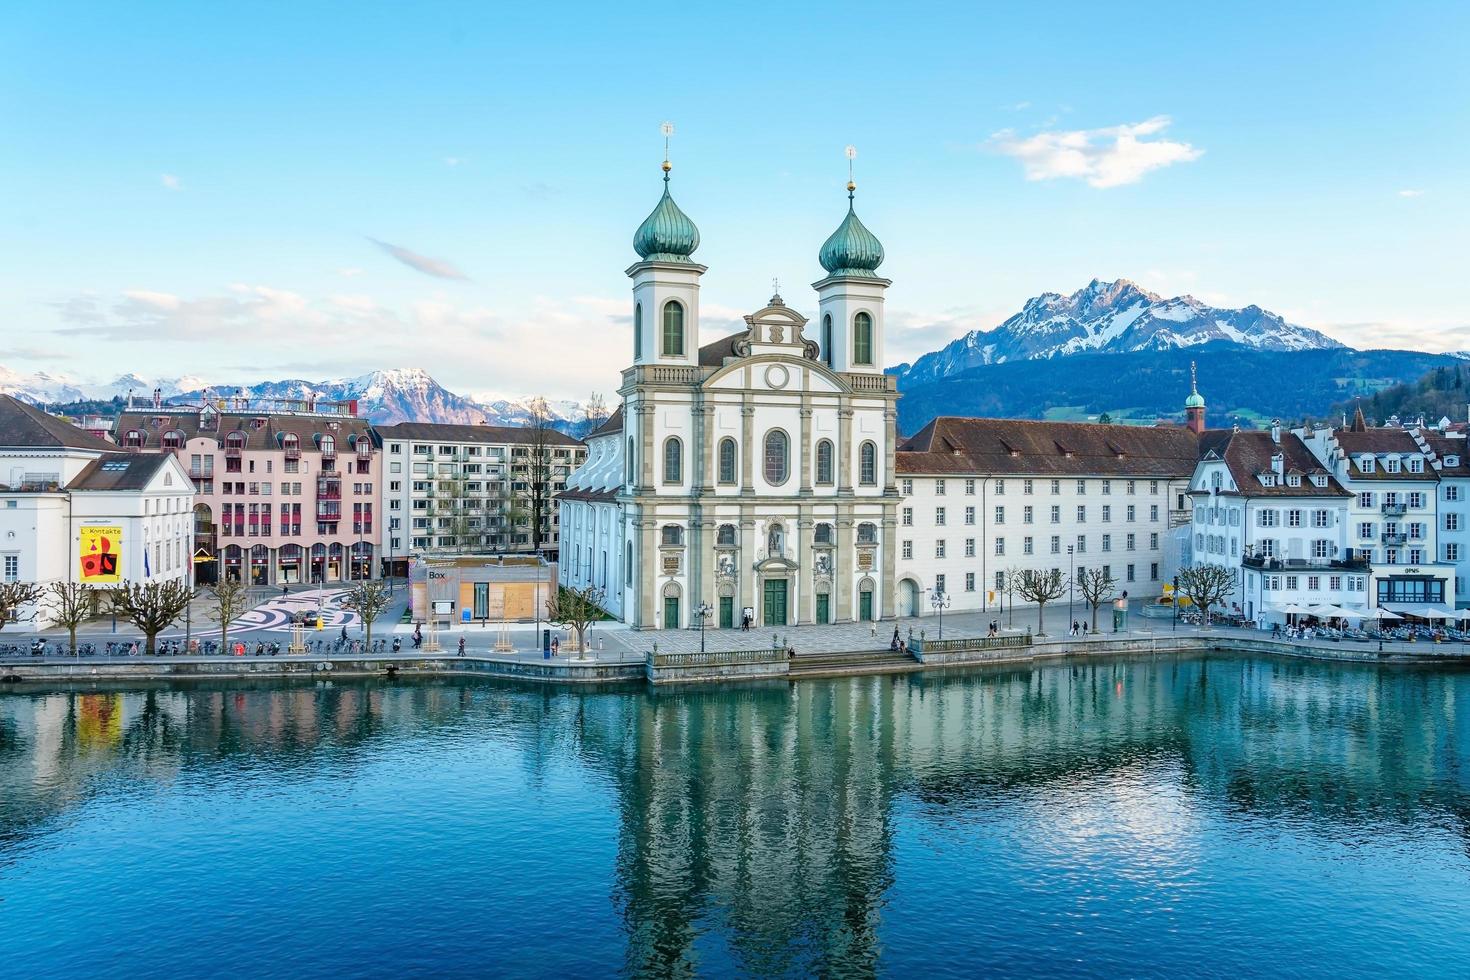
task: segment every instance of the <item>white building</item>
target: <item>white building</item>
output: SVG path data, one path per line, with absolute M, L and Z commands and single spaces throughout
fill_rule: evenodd
M 1438 474 L 1437 517 L 1439 557 L 1442 562 L 1455 565 L 1454 593 L 1457 604 L 1462 607 L 1470 606 L 1470 449 L 1462 429 L 1455 435 L 1443 423 L 1438 431 L 1419 429 L 1410 432 Z
M 689 258 L 699 244 L 699 232 L 668 195 L 666 162 L 664 196 L 634 236 L 640 260 L 626 271 L 633 282 L 633 365 L 622 373 L 620 430 L 607 427 L 593 439 L 592 458 L 570 480 L 562 500 L 567 584 L 605 586 L 608 605 L 633 626 L 675 628 L 697 623 L 700 606 L 710 608 L 709 626 L 736 627 L 748 609 L 756 626 L 874 619 L 892 615 L 895 519 L 895 383 L 882 370 L 886 279 L 876 275 L 884 250 L 851 209 L 819 254 L 826 275 L 816 283 L 817 337 L 807 336 L 808 320 L 777 296 L 746 319 L 744 330 L 700 347 L 699 284 L 706 269 Z
M 1104 568 L 1130 597 L 1158 595 L 1166 578 L 1165 549 L 1170 528 L 1188 521 L 1188 504 L 1184 497 L 1197 456 L 1196 433 L 1189 427 L 1147 427 L 999 419 L 939 417 L 901 445 L 897 457 L 900 499 L 898 513 L 897 613 L 902 616 L 926 615 L 934 592 L 949 596 L 951 610 L 994 609 L 1001 601 L 1006 578 L 1027 569 L 1054 570 L 1074 581 L 1087 568 Z
M 124 581 L 143 582 L 177 579 L 190 581 L 193 551 L 193 488 L 188 473 L 172 454 L 125 453 L 115 445 L 11 397 L 0 394 L 0 579 L 44 585 L 55 581 L 76 582 L 104 589 Z M 49 626 L 44 602 L 40 609 L 22 610 L 22 615 L 37 614 L 37 627 Z
M 539 433 L 525 427 L 406 422 L 375 427 L 383 449 L 382 508 L 388 519 L 382 542 L 383 557 L 393 575 L 406 575 L 409 555 L 494 552 L 499 554 L 556 552 L 560 544 L 559 505 L 555 495 L 564 488 L 568 474 L 587 458 L 581 442 L 554 429 Z M 544 504 L 539 538 L 532 530 L 531 482 L 541 475 Z M 539 462 L 532 458 L 538 451 L 546 456 Z
M 1360 612 L 1370 607 L 1369 583 L 1371 570 L 1368 556 L 1353 549 L 1350 540 L 1350 493 L 1314 456 L 1297 433 L 1283 431 L 1277 423 L 1268 431 L 1209 430 L 1200 437 L 1200 460 L 1190 485 L 1193 499 L 1192 556 L 1195 564 L 1216 564 L 1237 570 L 1236 591 L 1227 601 L 1237 614 L 1263 625 L 1285 623 L 1287 607 L 1334 606 Z
M 1353 555 L 1368 555 L 1372 566 L 1371 603 L 1406 613 L 1417 607 L 1442 607 L 1455 605 L 1457 563 L 1441 559 L 1438 539 L 1440 478 L 1436 462 L 1408 430 L 1396 427 L 1368 428 L 1360 411 L 1347 429 L 1322 428 L 1302 433 L 1307 447 L 1351 495 L 1346 543 Z

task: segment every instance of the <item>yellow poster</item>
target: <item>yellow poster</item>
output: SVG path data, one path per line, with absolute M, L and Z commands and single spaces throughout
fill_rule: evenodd
M 79 560 L 80 564 L 80 581 L 85 584 L 112 584 L 121 582 L 121 542 L 122 528 L 118 526 L 82 526 L 80 530 Z

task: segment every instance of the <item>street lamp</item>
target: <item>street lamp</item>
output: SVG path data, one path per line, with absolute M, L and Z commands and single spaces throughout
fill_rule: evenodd
M 699 617 L 700 633 L 701 654 L 705 654 L 705 633 L 706 621 L 712 611 L 712 607 L 706 602 L 702 601 L 693 611 L 695 615 Z
M 943 611 L 950 606 L 951 600 L 948 594 L 936 589 L 930 596 L 931 605 L 939 616 L 938 629 L 938 639 L 943 640 Z
M 1069 610 L 1068 618 L 1069 620 L 1069 635 L 1072 631 L 1074 606 L 1075 580 L 1075 557 L 1074 546 L 1070 545 L 1066 547 L 1069 560 L 1069 575 L 1068 588 Z

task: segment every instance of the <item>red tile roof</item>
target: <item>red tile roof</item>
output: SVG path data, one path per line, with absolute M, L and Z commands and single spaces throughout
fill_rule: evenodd
M 940 416 L 898 446 L 897 471 L 901 474 L 969 474 L 1183 478 L 1192 474 L 1197 458 L 1196 436 L 1189 428 L 1163 428 L 1082 423 Z

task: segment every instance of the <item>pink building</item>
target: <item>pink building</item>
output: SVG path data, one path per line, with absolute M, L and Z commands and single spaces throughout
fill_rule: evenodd
M 218 399 L 201 406 L 162 405 L 156 396 L 153 408 L 123 412 L 114 436 L 127 451 L 174 452 L 190 475 L 197 494 L 194 508 L 196 557 L 211 559 L 195 563 L 196 581 L 207 584 L 222 574 L 260 585 L 347 581 L 374 576 L 379 528 L 374 512 L 380 489 L 381 454 L 368 420 L 356 416 L 356 402 L 279 401 L 266 404 L 238 399 Z

